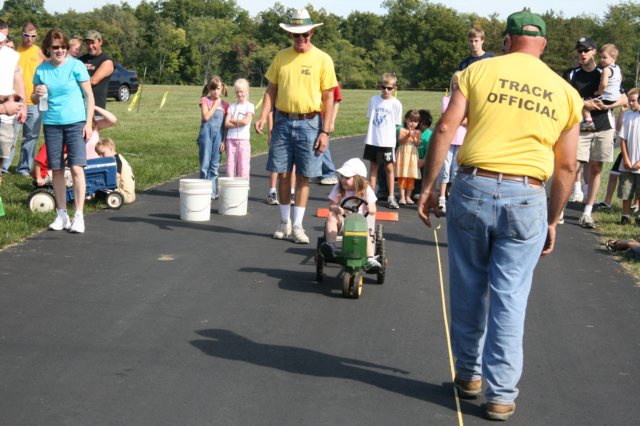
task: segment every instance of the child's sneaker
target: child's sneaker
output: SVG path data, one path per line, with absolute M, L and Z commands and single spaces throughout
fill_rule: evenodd
M 84 233 L 85 231 L 85 226 L 83 217 L 79 216 L 74 216 L 74 218 L 70 225 L 69 232 L 74 233 Z
M 54 231 L 69 230 L 71 226 L 70 220 L 68 215 L 65 210 L 65 212 L 58 213 L 54 221 L 49 225 L 48 229 Z
M 388 208 L 393 209 L 399 209 L 399 206 L 395 198 L 396 197 L 390 196 L 387 199 L 387 204 Z
M 613 206 L 603 201 L 604 202 L 600 202 L 595 205 L 594 204 L 594 209 L 597 210 L 602 210 L 611 211 L 613 207 Z
M 290 219 L 286 219 L 285 221 L 281 221 L 277 229 L 273 235 L 274 240 L 275 239 L 285 239 L 289 237 L 291 233 L 292 230 L 291 223 Z
M 309 244 L 309 239 L 301 225 L 297 225 L 292 227 L 291 239 L 294 243 L 299 244 Z
M 594 131 L 596 130 L 595 125 L 592 121 L 590 122 L 586 120 L 583 120 L 580 124 L 580 131 L 585 132 L 589 132 Z
M 370 256 L 368 257 L 367 258 L 367 263 L 364 268 L 366 273 L 376 273 L 380 271 L 381 269 L 381 265 L 379 261 L 374 258 L 376 257 Z
M 268 194 L 267 203 L 267 204 L 272 205 L 279 205 L 279 201 L 276 192 L 272 192 Z

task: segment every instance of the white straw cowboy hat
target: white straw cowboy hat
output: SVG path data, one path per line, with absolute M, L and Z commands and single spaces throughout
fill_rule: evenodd
M 323 23 L 313 23 L 307 10 L 305 9 L 300 9 L 295 11 L 293 15 L 290 19 L 291 24 L 280 23 L 279 26 L 288 32 L 297 34 L 301 34 L 307 32 L 316 27 L 323 25 Z

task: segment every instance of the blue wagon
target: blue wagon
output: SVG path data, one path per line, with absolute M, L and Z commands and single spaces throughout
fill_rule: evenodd
M 86 192 L 86 199 L 92 199 L 96 197 L 102 197 L 108 206 L 113 209 L 117 209 L 121 207 L 124 201 L 122 195 L 116 191 L 117 187 L 117 165 L 115 157 L 102 157 L 88 160 L 85 168 Z M 55 210 L 55 200 L 53 188 L 52 184 L 47 184 L 32 191 L 27 200 L 27 207 L 34 212 L 48 212 Z M 73 187 L 66 187 L 66 201 L 70 202 L 74 200 Z

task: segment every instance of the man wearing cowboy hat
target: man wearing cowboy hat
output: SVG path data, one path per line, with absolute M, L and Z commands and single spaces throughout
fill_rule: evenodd
M 322 116 L 331 117 L 333 108 L 333 88 L 338 85 L 333 62 L 329 55 L 315 47 L 310 41 L 317 27 L 323 23 L 313 23 L 306 9 L 296 10 L 289 24 L 280 24 L 281 28 L 288 32 L 292 41 L 292 46 L 277 53 L 266 74 L 269 83 L 264 95 L 262 113 L 255 125 L 256 130 L 260 135 L 271 110 L 275 106 L 274 125 L 271 135 L 267 170 L 278 173 L 279 180 L 278 187 L 280 207 L 280 223 L 272 238 L 279 239 L 291 238 L 295 243 L 308 244 L 309 240 L 303 229 L 302 224 L 309 193 L 309 178 L 321 175 L 321 156 L 327 146 L 329 135 L 328 123 L 323 123 Z M 290 218 L 291 172 L 295 164 L 296 171 L 295 205 L 293 209 L 293 224 Z

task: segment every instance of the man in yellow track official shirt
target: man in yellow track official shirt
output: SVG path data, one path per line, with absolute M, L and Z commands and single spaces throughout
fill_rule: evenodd
M 522 345 L 526 307 L 534 270 L 540 256 L 549 254 L 554 246 L 556 225 L 572 187 L 576 171 L 576 150 L 582 102 L 577 92 L 539 59 L 546 45 L 546 25 L 540 16 L 524 11 L 508 16 L 504 42 L 506 55 L 477 62 L 468 67 L 459 77 L 459 89 L 454 92 L 449 106 L 436 127 L 431 140 L 425 181 L 419 205 L 419 216 L 430 227 L 430 208 L 438 214 L 438 200 L 433 186 L 455 131 L 467 117 L 467 134 L 458 155 L 460 167 L 452 186 L 447 204 L 447 226 L 450 280 L 451 340 L 456 370 L 454 385 L 461 397 L 477 397 L 486 382 L 486 417 L 495 420 L 505 420 L 515 412 L 516 387 L 522 373 L 523 353 Z M 544 185 L 553 172 L 554 178 L 548 207 Z

